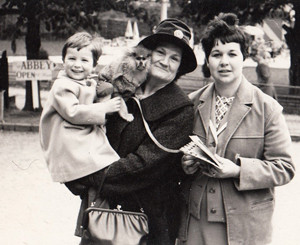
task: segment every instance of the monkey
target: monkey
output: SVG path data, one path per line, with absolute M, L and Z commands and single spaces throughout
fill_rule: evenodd
M 114 61 L 106 66 L 99 72 L 98 77 L 98 82 L 96 88 L 98 97 L 101 97 L 101 93 L 103 92 L 101 85 L 104 81 L 113 84 L 113 90 L 112 97 L 121 96 L 121 108 L 119 114 L 122 118 L 130 122 L 134 119 L 132 114 L 129 114 L 126 105 L 124 101 L 135 94 L 136 90 L 142 83 L 146 81 L 150 67 L 151 62 L 150 59 L 151 55 L 151 51 L 145 48 L 141 44 L 125 51 L 121 58 Z

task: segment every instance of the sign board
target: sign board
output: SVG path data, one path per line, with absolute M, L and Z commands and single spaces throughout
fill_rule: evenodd
M 28 60 L 24 61 L 20 61 L 14 62 L 12 64 L 12 69 L 14 74 L 15 72 L 15 80 L 18 81 L 22 81 L 31 80 L 33 109 L 34 108 L 35 109 L 40 107 L 39 99 L 38 80 L 52 80 L 52 71 L 55 69 L 56 65 L 55 63 L 49 60 Z
M 24 61 L 21 61 L 13 62 L 12 68 L 15 74 L 15 77 L 16 81 L 37 80 L 52 80 L 52 69 L 53 71 L 56 65 L 56 64 L 49 60 L 28 60 Z

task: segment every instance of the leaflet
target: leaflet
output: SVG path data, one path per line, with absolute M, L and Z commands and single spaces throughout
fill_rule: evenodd
M 191 142 L 180 148 L 181 151 L 185 154 L 191 155 L 210 164 L 219 169 L 223 168 L 222 167 L 222 164 L 218 161 L 214 155 L 201 140 L 197 135 L 193 135 L 188 137 L 192 138 L 191 139 Z

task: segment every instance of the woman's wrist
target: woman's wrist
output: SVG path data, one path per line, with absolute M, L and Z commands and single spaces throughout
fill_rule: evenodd
M 240 176 L 240 171 L 241 167 L 237 165 L 236 166 L 234 173 L 234 177 L 233 175 L 234 178 L 239 178 Z

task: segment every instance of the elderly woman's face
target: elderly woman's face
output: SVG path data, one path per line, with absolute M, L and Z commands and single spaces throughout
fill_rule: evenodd
M 182 50 L 178 46 L 168 43 L 162 43 L 152 51 L 152 55 L 150 72 L 151 76 L 156 78 L 160 81 L 167 84 L 173 81 L 178 71 L 178 69 L 181 63 L 182 55 Z
M 242 55 L 240 44 L 235 42 L 227 43 L 224 44 L 218 40 L 216 44 L 213 48 L 208 58 L 208 66 L 210 70 L 212 77 L 218 82 L 223 83 L 230 84 L 241 81 L 242 72 L 243 68 L 243 53 Z

